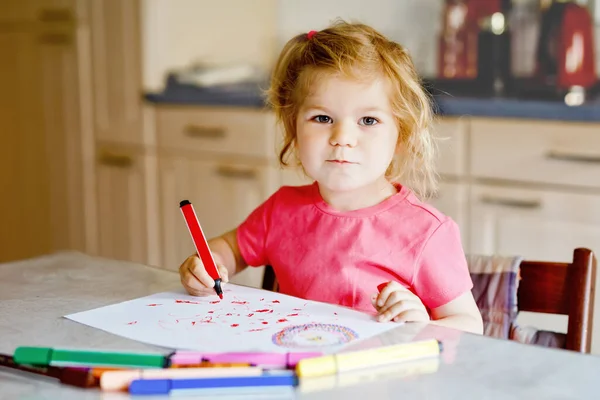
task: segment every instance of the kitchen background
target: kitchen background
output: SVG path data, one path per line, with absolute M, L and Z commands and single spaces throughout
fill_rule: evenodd
M 574 247 L 590 247 L 600 254 L 600 101 L 597 74 L 600 69 L 600 9 L 593 1 L 495 0 L 146 0 L 3 0 L 0 4 L 0 191 L 0 262 L 23 259 L 61 250 L 77 250 L 93 255 L 149 264 L 173 270 L 194 250 L 177 205 L 186 198 L 193 202 L 208 237 L 232 228 L 281 185 L 307 182 L 296 170 L 280 170 L 276 160 L 277 132 L 272 113 L 263 106 L 262 89 L 279 49 L 293 34 L 322 29 L 336 17 L 368 23 L 408 47 L 440 114 L 434 131 L 442 139 L 439 167 L 443 185 L 432 203 L 460 223 L 465 252 L 524 256 L 529 259 L 569 261 Z M 566 317 L 521 315 L 521 320 L 547 329 L 566 330 Z M 260 286 L 262 268 L 245 271 L 236 281 Z M 596 330 L 593 351 L 600 354 L 600 330 Z M 564 53 L 556 45 L 561 40 L 569 45 Z

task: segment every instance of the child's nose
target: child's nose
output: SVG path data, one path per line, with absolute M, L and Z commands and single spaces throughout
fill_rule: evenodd
M 356 146 L 357 138 L 357 133 L 355 128 L 350 125 L 352 124 L 346 124 L 342 122 L 337 123 L 333 124 L 330 140 L 330 144 L 333 146 L 345 146 L 352 147 Z

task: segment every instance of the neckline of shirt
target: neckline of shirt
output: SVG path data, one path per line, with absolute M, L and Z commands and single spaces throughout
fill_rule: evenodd
M 338 210 L 326 202 L 322 197 L 319 190 L 316 180 L 312 185 L 312 194 L 313 204 L 321 211 L 327 214 L 339 217 L 357 218 L 373 216 L 374 215 L 386 211 L 406 198 L 411 191 L 406 187 L 397 183 L 393 183 L 397 190 L 397 193 L 389 197 L 377 204 L 367 207 L 350 211 L 342 211 Z

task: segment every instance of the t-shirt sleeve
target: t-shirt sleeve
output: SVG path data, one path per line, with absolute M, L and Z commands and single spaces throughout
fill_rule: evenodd
M 278 192 L 276 192 L 255 209 L 237 228 L 237 242 L 240 253 L 245 262 L 250 266 L 270 265 L 266 249 L 267 237 L 274 205 Z
M 473 285 L 461 241 L 459 227 L 453 220 L 449 219 L 441 224 L 431 235 L 425 245 L 415 267 L 415 274 L 413 280 L 413 290 L 427 308 L 432 309 L 442 306 L 457 298 L 466 292 L 472 289 Z

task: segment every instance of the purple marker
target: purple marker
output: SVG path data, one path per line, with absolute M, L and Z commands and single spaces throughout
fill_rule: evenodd
M 244 352 L 232 353 L 204 353 L 188 351 L 178 351 L 170 357 L 170 361 L 171 365 L 182 365 L 197 364 L 203 361 L 215 363 L 248 363 L 258 366 L 267 366 L 279 368 L 294 368 L 300 360 L 308 358 L 320 357 L 324 353 L 316 352 L 301 352 L 279 353 Z

